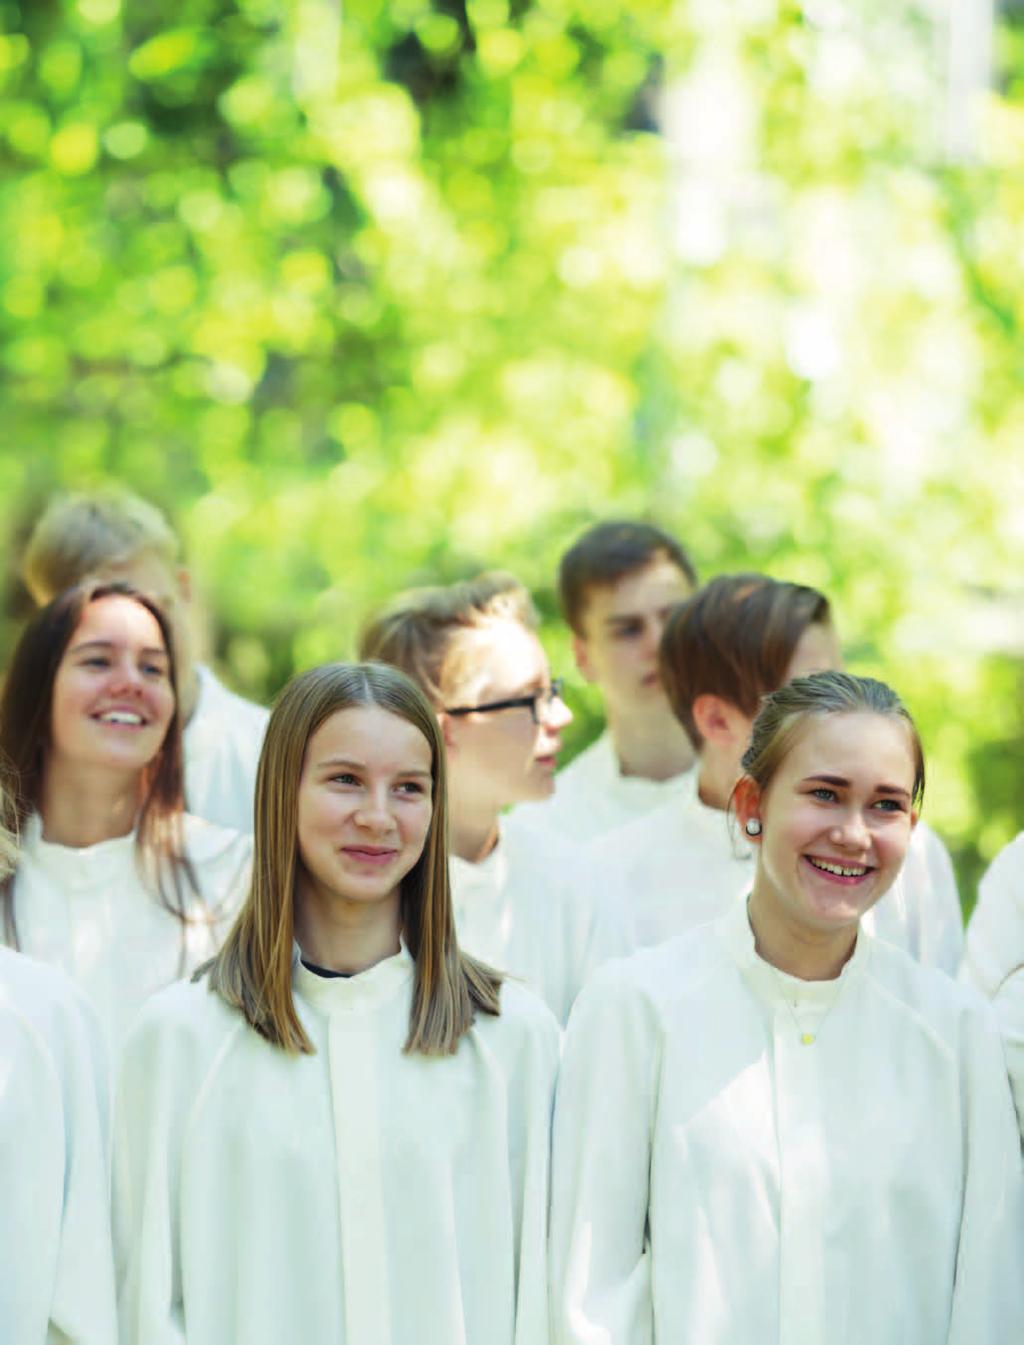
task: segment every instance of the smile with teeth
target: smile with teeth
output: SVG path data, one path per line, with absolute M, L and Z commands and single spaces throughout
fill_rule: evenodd
M 809 856 L 805 856 L 810 864 L 820 871 L 839 877 L 855 878 L 864 876 L 868 871 L 868 866 L 846 866 L 830 861 Z
M 108 710 L 96 716 L 99 721 L 105 723 L 130 726 L 135 727 L 142 726 L 145 722 L 141 715 L 127 710 Z

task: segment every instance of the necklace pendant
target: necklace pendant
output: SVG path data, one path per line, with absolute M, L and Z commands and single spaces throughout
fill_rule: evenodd
M 815 1039 L 815 1035 L 811 1033 L 805 1032 L 801 1034 L 800 1040 L 803 1045 L 809 1045 L 814 1043 Z

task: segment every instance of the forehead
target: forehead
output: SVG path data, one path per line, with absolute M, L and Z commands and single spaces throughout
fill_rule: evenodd
M 421 730 L 409 721 L 378 705 L 350 706 L 332 714 L 318 727 L 309 740 L 306 757 L 309 762 L 340 758 L 358 760 L 369 768 L 382 771 L 430 770 L 432 761 L 431 746 Z
M 814 623 L 805 629 L 796 646 L 786 672 L 786 681 L 820 672 L 842 670 L 842 657 L 837 634 L 831 623 Z
M 498 618 L 464 633 L 451 661 L 452 681 L 457 690 L 472 687 L 482 694 L 495 690 L 527 689 L 546 680 L 548 673 L 547 660 L 537 634 L 512 618 Z
M 141 552 L 129 558 L 105 565 L 97 570 L 97 576 L 105 582 L 125 582 L 163 602 L 174 595 L 177 587 L 176 571 L 155 551 L 150 550 Z
M 585 625 L 596 627 L 608 620 L 623 616 L 654 613 L 686 599 L 694 590 L 686 576 L 672 560 L 664 556 L 657 556 L 645 566 L 628 574 L 613 584 L 593 586 L 587 590 L 583 619 Z
M 117 595 L 111 595 L 88 603 L 84 610 L 70 642 L 72 647 L 86 642 L 102 641 L 142 648 L 165 649 L 163 636 L 158 622 L 149 610 L 131 598 Z
M 905 722 L 892 716 L 867 712 L 815 715 L 809 717 L 779 769 L 795 780 L 819 774 L 838 775 L 869 787 L 882 783 L 900 786 L 910 791 L 914 784 L 915 766 L 910 728 Z

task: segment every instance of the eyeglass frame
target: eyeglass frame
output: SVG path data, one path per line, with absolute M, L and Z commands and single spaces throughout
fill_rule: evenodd
M 548 709 L 556 699 L 561 699 L 564 686 L 564 678 L 558 677 L 552 679 L 548 688 L 533 693 L 474 706 L 446 707 L 443 712 L 453 716 L 463 716 L 475 713 L 495 712 L 515 708 L 530 708 L 534 723 L 540 726 L 542 719 L 537 707 L 542 703 Z

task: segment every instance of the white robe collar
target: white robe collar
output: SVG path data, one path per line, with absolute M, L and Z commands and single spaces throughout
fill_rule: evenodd
M 398 953 L 353 976 L 319 976 L 304 965 L 296 943 L 293 954 L 293 988 L 301 997 L 324 1015 L 372 1013 L 403 991 L 412 979 L 414 968 L 413 959 L 403 943 Z

